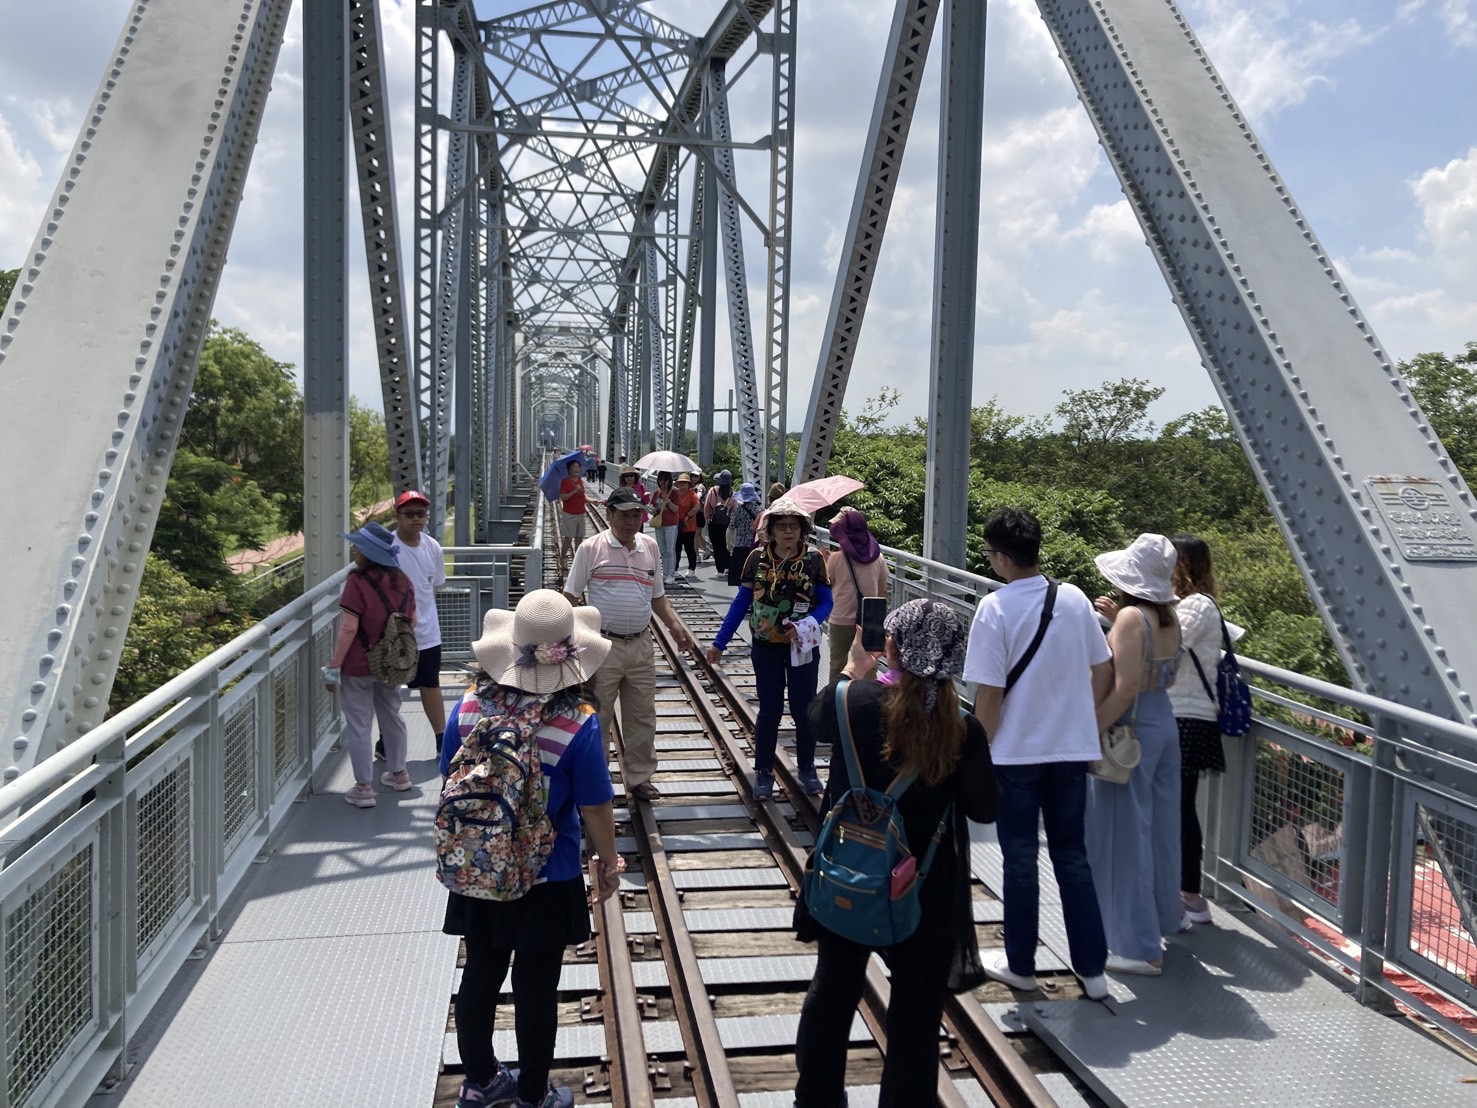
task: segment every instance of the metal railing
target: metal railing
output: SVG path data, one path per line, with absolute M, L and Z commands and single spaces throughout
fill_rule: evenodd
M 1432 780 L 1411 767 L 1441 763 L 1449 780 L 1477 780 L 1477 728 L 1242 657 L 1243 672 L 1252 680 L 1257 713 L 1249 736 L 1224 740 L 1228 771 L 1206 792 L 1205 869 L 1210 891 L 1221 901 L 1252 907 L 1281 924 L 1300 946 L 1341 967 L 1361 1002 L 1376 1004 L 1393 998 L 1470 1046 L 1477 1047 L 1477 1038 L 1452 1011 L 1435 1007 L 1391 975 L 1400 972 L 1441 996 L 1466 1015 L 1477 1011 L 1477 931 L 1477 798 Z M 983 594 L 1003 584 L 898 549 L 882 548 L 889 565 L 889 606 L 922 596 L 947 603 L 968 624 Z M 1436 739 L 1466 755 L 1439 754 L 1430 745 Z M 817 536 L 823 548 L 835 548 L 823 531 Z
M 0 790 L 0 949 L 4 958 L 5 1054 L 0 1073 L 0 1107 L 82 1104 L 100 1084 L 119 1076 L 129 1040 L 187 958 L 218 938 L 220 910 L 298 799 L 314 788 L 340 739 L 343 724 L 335 697 L 325 690 L 319 672 L 332 653 L 345 569 Z M 467 660 L 488 608 L 508 606 L 514 585 L 535 589 L 543 583 L 541 512 L 528 545 L 448 548 L 455 570 L 438 594 L 445 657 L 453 664 Z

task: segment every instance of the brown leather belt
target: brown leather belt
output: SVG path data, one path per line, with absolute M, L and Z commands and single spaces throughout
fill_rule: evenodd
M 600 633 L 605 637 L 614 640 L 628 641 L 640 638 L 647 634 L 647 629 L 643 629 L 635 633 L 625 634 L 613 632 L 602 628 Z

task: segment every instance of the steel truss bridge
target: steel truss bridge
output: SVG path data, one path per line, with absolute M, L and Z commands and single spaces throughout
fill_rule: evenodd
M 408 228 L 397 206 L 385 69 L 378 0 L 304 0 L 304 356 L 307 585 L 340 568 L 347 515 L 347 275 L 351 176 L 357 189 L 394 484 L 428 490 L 437 514 L 453 509 L 458 544 L 507 542 L 516 474 L 536 456 L 542 426 L 566 443 L 596 442 L 608 458 L 682 443 L 695 406 L 697 457 L 711 458 L 719 313 L 726 319 L 745 478 L 792 477 L 782 449 L 789 428 L 801 431 L 796 480 L 825 473 L 929 56 L 941 80 L 925 552 L 935 564 L 963 565 L 968 475 L 938 461 L 965 453 L 969 430 L 980 193 L 985 4 L 896 0 L 825 328 L 803 413 L 787 412 L 796 46 L 803 10 L 796 0 L 715 0 L 706 26 L 678 28 L 634 0 L 554 0 L 525 7 L 468 0 L 417 0 L 413 205 Z M 1409 786 L 1432 791 L 1425 827 L 1465 920 L 1477 869 L 1469 801 L 1476 796 L 1472 693 L 1477 684 L 1477 504 L 1188 24 L 1170 0 L 1037 1 L 1042 16 L 1370 717 L 1377 743 L 1367 819 L 1386 824 Z M 29 771 L 102 725 L 289 13 L 290 0 L 134 2 L 0 324 L 0 383 L 8 418 L 0 458 L 11 519 L 25 498 L 26 535 L 12 545 L 0 656 L 0 812 Z M 730 92 L 758 90 L 768 112 L 747 135 L 731 119 Z M 1380 704 L 1447 720 L 1426 728 L 1396 721 Z M 750 266 L 764 266 L 764 301 L 750 303 Z M 1359 934 L 1377 946 L 1383 924 L 1364 919 Z

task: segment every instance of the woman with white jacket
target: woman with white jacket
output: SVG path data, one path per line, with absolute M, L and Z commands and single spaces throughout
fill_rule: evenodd
M 1200 537 L 1183 533 L 1171 538 L 1178 555 L 1173 576 L 1174 589 L 1179 599 L 1176 610 L 1181 629 L 1183 647 L 1190 656 L 1181 667 L 1178 681 L 1168 689 L 1171 707 L 1178 727 L 1181 752 L 1181 899 L 1187 918 L 1198 925 L 1211 922 L 1210 907 L 1202 892 L 1203 837 L 1195 800 L 1201 774 L 1225 772 L 1226 762 L 1218 721 L 1215 675 L 1221 653 L 1223 620 L 1216 600 L 1218 590 L 1208 545 Z M 1243 633 L 1240 627 L 1225 625 L 1233 641 Z

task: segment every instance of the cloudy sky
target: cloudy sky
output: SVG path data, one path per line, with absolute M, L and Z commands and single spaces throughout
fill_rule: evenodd
M 1400 360 L 1427 350 L 1460 352 L 1477 327 L 1477 0 L 1182 0 L 1182 8 L 1386 347 Z M 997 396 L 1007 411 L 1044 415 L 1067 390 L 1128 376 L 1146 378 L 1168 390 L 1155 413 L 1160 420 L 1215 402 L 1214 393 L 1031 0 L 996 0 L 990 5 L 975 399 Z M 791 349 L 791 430 L 808 397 L 892 8 L 890 0 L 804 0 L 801 5 Z M 7 0 L 0 8 L 0 266 L 13 269 L 26 254 L 129 6 L 127 0 L 69 0 L 66 41 L 59 44 L 51 6 Z M 300 28 L 295 16 L 283 51 L 215 315 L 245 330 L 282 361 L 301 361 Z M 887 384 L 903 388 L 902 416 L 922 414 L 929 331 L 937 112 L 936 65 L 920 106 L 848 395 L 850 411 Z M 411 3 L 382 0 L 404 226 L 410 213 Z M 377 406 L 378 384 L 361 262 L 352 267 L 352 389 Z M 768 111 L 752 75 L 734 88 L 735 136 L 754 139 Z M 719 0 L 654 0 L 650 10 L 696 32 L 709 24 Z M 766 209 L 766 185 L 742 158 L 738 178 L 755 209 Z M 756 305 L 763 299 L 763 259 L 754 240 L 748 268 Z M 483 15 L 524 5 L 478 0 Z

